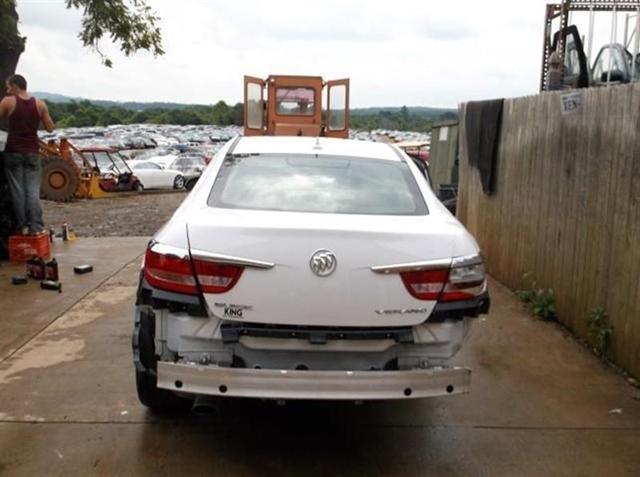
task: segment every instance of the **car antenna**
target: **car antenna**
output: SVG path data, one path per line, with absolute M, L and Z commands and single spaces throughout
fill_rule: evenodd
M 320 141 L 320 137 L 317 137 L 316 140 L 316 142 L 313 148 L 315 150 L 321 150 L 322 148 Z

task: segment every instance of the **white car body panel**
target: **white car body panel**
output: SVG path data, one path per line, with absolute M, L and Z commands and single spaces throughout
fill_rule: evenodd
M 132 170 L 146 189 L 159 188 L 173 188 L 175 177 L 183 175 L 180 171 L 169 169 L 149 169 L 141 168 L 140 165 L 151 163 L 156 164 L 151 161 L 139 161 L 130 164 Z
M 461 231 L 452 225 L 441 226 L 433 216 L 379 217 L 348 215 L 207 209 L 189 217 L 188 225 L 190 248 L 274 263 L 274 268 L 267 270 L 246 269 L 236 286 L 227 293 L 204 295 L 214 316 L 219 312 L 218 302 L 240 304 L 251 307 L 242 315 L 245 321 L 278 324 L 303 324 L 313 326 L 400 326 L 417 324 L 426 320 L 436 303 L 416 299 L 409 295 L 399 276 L 374 273 L 370 267 L 453 257 L 455 237 Z M 327 277 L 320 277 L 312 273 L 309 264 L 312 254 L 319 249 L 331 250 L 337 258 L 336 271 Z M 383 315 L 380 310 L 421 309 L 419 313 Z

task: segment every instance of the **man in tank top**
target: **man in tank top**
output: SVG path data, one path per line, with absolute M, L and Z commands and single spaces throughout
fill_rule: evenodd
M 29 233 L 36 234 L 44 230 L 40 197 L 41 167 L 38 152 L 38 140 L 37 131 L 41 122 L 47 131 L 52 132 L 54 125 L 45 103 L 27 94 L 27 83 L 24 77 L 20 75 L 13 75 L 6 82 L 7 96 L 0 101 L 0 119 L 8 118 L 8 133 L 3 162 L 19 233 L 25 234 Z

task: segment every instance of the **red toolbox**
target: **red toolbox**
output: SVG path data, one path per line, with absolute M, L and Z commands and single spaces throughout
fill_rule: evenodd
M 51 253 L 50 247 L 49 234 L 45 232 L 38 235 L 15 235 L 9 237 L 9 256 L 11 261 L 25 261 L 31 258 L 38 257 L 44 259 L 48 259 Z

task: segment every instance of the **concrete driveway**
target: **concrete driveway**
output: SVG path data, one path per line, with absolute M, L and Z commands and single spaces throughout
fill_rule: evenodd
M 368 403 L 358 406 L 351 403 L 300 402 L 279 406 L 267 401 L 233 401 L 224 405 L 219 415 L 204 418 L 190 414 L 159 417 L 148 412 L 136 399 L 130 348 L 133 300 L 144 238 L 83 239 L 74 244 L 58 244 L 55 253 L 61 263 L 64 293 L 41 291 L 33 284 L 21 287 L 7 285 L 9 277 L 21 269 L 7 263 L 0 267 L 0 294 L 2 314 L 0 321 L 0 475 L 128 475 L 247 475 L 485 475 L 489 476 L 606 475 L 640 475 L 640 403 L 638 392 L 555 325 L 530 317 L 509 291 L 495 282 L 491 284 L 493 307 L 489 316 L 477 320 L 467 343 L 455 362 L 474 368 L 471 394 L 420 401 Z M 70 270 L 73 263 L 94 261 L 95 274 L 75 277 Z

